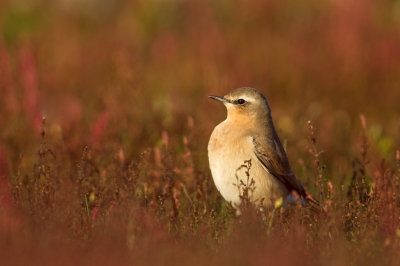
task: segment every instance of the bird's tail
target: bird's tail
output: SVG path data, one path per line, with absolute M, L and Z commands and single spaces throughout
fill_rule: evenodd
M 316 199 L 307 191 L 305 191 L 305 198 L 310 204 L 309 208 L 313 211 L 317 213 L 322 213 L 326 214 L 326 211 L 323 205 Z

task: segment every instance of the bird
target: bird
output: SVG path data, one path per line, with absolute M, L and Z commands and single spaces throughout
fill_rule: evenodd
M 258 205 L 262 208 L 271 210 L 277 207 L 277 202 L 281 202 L 281 206 L 285 208 L 290 204 L 295 204 L 299 202 L 305 207 L 310 207 L 318 212 L 321 204 L 304 188 L 291 169 L 288 158 L 274 127 L 270 107 L 266 98 L 260 91 L 249 87 L 243 87 L 232 91 L 224 96 L 209 95 L 209 98 L 222 102 L 227 109 L 227 118 L 215 127 L 210 137 L 208 148 L 209 165 L 215 186 L 222 196 L 228 202 L 237 210 L 237 214 L 241 214 L 241 206 L 243 199 L 243 193 L 247 193 L 247 197 L 253 205 Z

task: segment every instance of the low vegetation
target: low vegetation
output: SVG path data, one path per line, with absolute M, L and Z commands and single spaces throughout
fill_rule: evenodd
M 0 256 L 3 265 L 35 264 L 50 265 L 141 264 L 240 265 L 248 263 L 255 265 L 394 265 L 400 258 L 400 206 L 399 189 L 400 167 L 399 72 L 400 68 L 399 5 L 396 1 L 305 2 L 301 5 L 295 1 L 158 1 L 111 1 L 106 5 L 90 1 L 33 1 L 28 5 L 13 0 L 0 3 L 0 238 Z M 207 143 L 212 130 L 226 116 L 225 109 L 207 98 L 209 94 L 222 95 L 242 85 L 254 87 L 266 94 L 273 111 L 272 116 L 294 172 L 304 185 L 325 207 L 326 213 L 316 213 L 296 205 L 281 209 L 278 201 L 274 210 L 263 212 L 249 200 L 248 195 L 258 185 L 251 182 L 251 163 L 243 162 L 250 180 L 243 180 L 243 212 L 240 216 L 219 194 L 214 185 L 208 166 Z

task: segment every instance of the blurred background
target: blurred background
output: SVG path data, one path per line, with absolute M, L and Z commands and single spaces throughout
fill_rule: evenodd
M 274 264 L 359 265 L 395 265 L 398 261 L 400 238 L 399 220 L 400 130 L 400 0 L 134 0 L 1 0 L 0 5 L 0 258 L 7 265 L 97 265 L 101 264 L 126 265 L 140 262 L 144 265 L 186 264 L 219 265 L 266 264 Z M 315 218 L 306 210 L 294 207 L 288 211 L 271 212 L 259 219 L 245 221 L 246 216 L 237 217 L 215 188 L 208 168 L 207 145 L 212 129 L 226 117 L 226 108 L 206 96 L 223 95 L 243 85 L 256 88 L 268 98 L 275 126 L 287 152 L 292 169 L 307 189 L 327 206 L 328 215 Z M 310 139 L 315 138 L 317 152 L 324 151 L 318 158 Z M 309 120 L 317 130 L 311 135 Z
M 90 146 L 94 154 L 106 155 L 119 149 L 128 162 L 136 159 L 144 149 L 168 143 L 170 149 L 179 152 L 184 150 L 183 139 L 187 136 L 192 146 L 194 159 L 199 168 L 208 171 L 206 148 L 209 136 L 213 128 L 226 117 L 225 108 L 207 97 L 211 94 L 223 95 L 236 88 L 246 86 L 258 88 L 269 99 L 278 133 L 285 144 L 293 167 L 297 171 L 308 148 L 308 119 L 317 127 L 317 145 L 324 150 L 323 158 L 329 179 L 341 178 L 336 170 L 350 166 L 351 158 L 358 156 L 358 140 L 362 130 L 359 114 L 364 114 L 367 122 L 366 129 L 377 157 L 393 162 L 400 143 L 400 0 L 375 1 L 371 0 L 305 0 L 199 1 L 177 0 L 3 0 L 0 4 L 0 146 L 4 171 L 15 173 L 23 151 L 29 166 L 29 155 L 35 154 L 39 139 L 42 116 L 46 117 L 47 134 L 53 141 L 53 149 L 73 159 L 79 158 L 85 146 Z

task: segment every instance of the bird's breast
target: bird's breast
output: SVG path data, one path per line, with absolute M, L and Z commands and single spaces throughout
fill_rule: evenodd
M 249 185 L 253 179 L 256 182 L 252 185 L 253 199 L 255 200 L 263 198 L 268 198 L 268 202 L 270 202 L 269 198 L 278 198 L 287 192 L 282 190 L 282 184 L 265 170 L 259 162 L 254 152 L 254 148 L 251 135 L 245 134 L 245 130 L 238 128 L 233 129 L 221 122 L 214 130 L 210 138 L 208 149 L 209 163 L 215 185 L 222 195 L 227 201 L 231 202 L 234 207 L 240 204 L 240 196 L 243 190 L 243 184 Z

